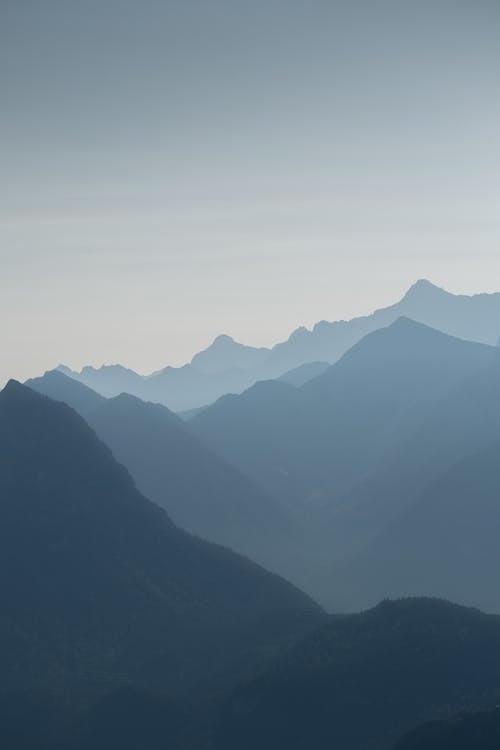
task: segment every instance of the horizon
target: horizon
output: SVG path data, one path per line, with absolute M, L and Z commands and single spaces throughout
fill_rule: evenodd
M 491 292 L 500 272 L 500 221 L 498 212 L 500 153 L 496 123 L 500 120 L 496 72 L 500 63 L 500 5 L 486 0 L 473 4 L 443 0 L 415 4 L 364 0 L 255 2 L 251 7 L 231 0 L 147 2 L 94 0 L 83 4 L 6 2 L 2 8 L 0 81 L 8 104 L 2 118 L 3 195 L 0 213 L 1 319 L 2 374 L 24 378 L 62 361 L 75 368 L 115 361 L 145 373 L 169 364 L 180 366 L 222 332 L 251 345 L 273 345 L 299 326 L 365 314 L 401 296 L 415 279 L 425 276 L 457 293 Z
M 60 361 L 39 371 L 31 371 L 27 374 L 18 377 L 14 374 L 3 373 L 0 368 L 0 388 L 2 388 L 11 380 L 21 383 L 30 378 L 40 376 L 49 371 L 64 367 L 68 367 L 72 372 L 80 374 L 85 367 L 98 370 L 107 367 L 121 367 L 143 376 L 149 376 L 168 367 L 180 368 L 191 363 L 195 355 L 211 347 L 218 338 L 226 337 L 236 344 L 252 347 L 271 350 L 278 344 L 288 340 L 297 330 L 304 329 L 310 332 L 321 322 L 335 323 L 349 321 L 357 318 L 369 316 L 378 310 L 388 307 L 400 301 L 410 289 L 422 283 L 427 284 L 448 294 L 455 296 L 476 296 L 486 294 L 496 294 L 500 292 L 496 290 L 488 291 L 478 291 L 467 293 L 460 291 L 452 291 L 446 287 L 436 283 L 427 277 L 420 276 L 402 291 L 396 299 L 389 300 L 374 309 L 362 311 L 350 317 L 342 317 L 317 320 L 308 326 L 299 323 L 281 339 L 273 341 L 268 344 L 244 341 L 224 332 L 216 334 L 201 348 L 193 352 L 189 359 L 175 363 L 168 361 L 151 370 L 145 370 L 143 366 L 133 367 L 125 361 L 87 361 L 78 366 L 74 366 L 70 362 Z

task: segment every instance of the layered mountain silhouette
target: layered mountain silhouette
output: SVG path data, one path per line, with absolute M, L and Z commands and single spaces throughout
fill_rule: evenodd
M 500 602 L 488 565 L 496 567 L 498 561 L 493 544 L 486 562 L 481 524 L 496 524 L 494 507 L 474 515 L 472 495 L 468 506 L 459 511 L 462 527 L 453 527 L 455 497 L 452 486 L 442 492 L 450 522 L 445 532 L 446 517 L 432 521 L 441 504 L 423 501 L 430 485 L 441 480 L 454 465 L 500 440 L 500 351 L 495 347 L 457 339 L 404 318 L 367 336 L 325 372 L 298 389 L 277 381 L 260 382 L 239 396 L 226 396 L 193 418 L 188 424 L 206 441 L 279 500 L 290 503 L 302 519 L 309 568 L 300 585 L 334 611 L 355 611 L 374 604 L 383 597 L 416 594 L 440 595 L 499 612 Z M 398 524 L 420 503 L 425 516 L 419 525 L 408 515 L 404 535 Z M 432 564 L 419 568 L 435 528 L 435 553 Z M 477 472 L 475 478 L 477 499 L 480 507 L 483 489 L 493 480 Z M 446 577 L 432 571 L 440 555 L 445 557 Z M 458 552 L 465 543 L 469 552 L 469 573 Z M 440 547 L 439 534 L 447 539 Z
M 445 718 L 464 710 L 472 711 L 497 705 L 499 698 L 500 618 L 438 600 L 424 599 L 410 599 L 383 603 L 374 609 L 358 615 L 339 617 L 295 647 L 260 676 L 237 689 L 222 715 L 214 746 L 221 750 L 237 747 L 241 750 L 284 748 L 288 750 L 334 748 L 345 750 L 386 750 L 394 745 L 400 736 L 422 722 Z M 403 744 L 397 748 L 427 748 L 426 745 Z
M 409 507 L 388 524 L 374 541 L 353 563 L 342 576 L 347 590 L 356 590 L 356 604 L 366 606 L 387 596 L 398 596 L 410 591 L 419 594 L 445 596 L 455 601 L 473 604 L 491 612 L 500 612 L 500 599 L 497 574 L 500 564 L 500 549 L 498 543 L 498 534 L 500 527 L 500 439 L 486 450 L 461 460 L 422 491 Z
M 482 294 L 470 296 L 451 294 L 424 279 L 413 285 L 399 302 L 367 316 L 336 322 L 321 321 L 311 330 L 300 328 L 293 332 L 288 339 L 270 349 L 245 346 L 224 335 L 218 336 L 208 348 L 194 356 L 191 362 L 181 367 L 167 367 L 148 376 L 142 376 L 120 365 L 104 366 L 100 368 L 86 367 L 78 374 L 63 366 L 63 371 L 108 397 L 127 392 L 145 400 L 163 403 L 175 411 L 183 411 L 209 404 L 226 393 L 239 393 L 260 380 L 280 377 L 289 371 L 314 362 L 334 363 L 351 347 L 370 332 L 389 325 L 400 317 L 404 316 L 460 338 L 496 345 L 500 336 L 500 294 Z
M 327 362 L 310 362 L 288 371 L 278 378 L 281 382 L 286 382 L 297 387 L 299 387 L 326 371 L 331 364 Z
M 366 336 L 330 368 L 298 388 L 279 380 L 262 381 L 240 395 L 225 396 L 190 420 L 187 426 L 161 406 L 144 403 L 125 395 L 107 401 L 57 372 L 32 385 L 76 407 L 132 473 L 142 491 L 165 507 L 180 525 L 243 553 L 291 579 L 333 611 L 355 611 L 372 605 L 384 597 L 416 594 L 446 597 L 493 611 L 500 611 L 494 572 L 500 563 L 491 529 L 497 529 L 495 498 L 496 441 L 500 441 L 500 349 L 455 338 L 403 318 Z M 484 454 L 489 459 L 479 471 L 470 457 Z M 455 474 L 473 477 L 472 483 L 453 479 Z
M 187 530 L 209 540 L 226 545 L 275 571 L 300 574 L 300 530 L 291 513 L 239 471 L 215 454 L 194 435 L 180 418 L 159 404 L 145 403 L 127 394 L 107 399 L 81 384 L 57 371 L 50 371 L 40 378 L 28 381 L 29 387 L 54 399 L 65 402 L 79 413 L 111 449 L 115 458 L 129 470 L 139 490 L 166 510 L 175 523 Z
M 0 394 L 0 560 L 2 603 L 0 625 L 1 693 L 14 695 L 42 692 L 70 706 L 131 685 L 159 690 L 164 695 L 181 694 L 201 682 L 234 678 L 268 650 L 284 645 L 321 618 L 320 608 L 293 586 L 227 549 L 208 543 L 179 530 L 162 509 L 140 495 L 127 471 L 115 461 L 110 451 L 75 411 L 11 380 Z
M 459 385 L 500 360 L 500 352 L 496 348 L 451 337 L 405 318 L 400 318 L 396 322 L 365 337 L 324 373 L 297 388 L 279 381 L 260 382 L 239 396 L 225 396 L 188 422 L 192 429 L 224 456 L 281 499 L 301 505 L 330 502 L 333 495 L 344 492 L 375 470 L 420 426 L 426 413 L 431 414 L 439 400 Z
M 364 318 L 301 329 L 272 349 L 246 347 L 223 335 L 183 368 L 166 368 L 146 378 L 118 365 L 74 373 L 62 367 L 24 385 L 11 380 L 0 396 L 0 744 L 12 750 L 99 750 L 149 748 L 153 750 L 251 750 L 260 749 L 427 750 L 468 747 L 487 750 L 498 746 L 500 690 L 500 617 L 460 605 L 473 605 L 500 614 L 498 586 L 500 509 L 500 400 L 499 295 L 455 296 L 421 280 L 396 304 Z M 182 419 L 163 405 L 172 401 L 191 410 Z M 336 614 L 327 616 L 308 594 Z

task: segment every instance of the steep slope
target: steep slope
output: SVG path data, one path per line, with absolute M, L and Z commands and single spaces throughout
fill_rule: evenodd
M 223 398 L 193 418 L 189 423 L 199 436 L 278 497 L 304 504 L 331 502 L 333 494 L 341 494 L 372 472 L 396 450 L 398 445 L 418 428 L 425 412 L 430 412 L 445 394 L 499 359 L 499 352 L 496 348 L 456 339 L 402 317 L 387 328 L 381 329 L 364 338 L 327 371 L 296 390 L 281 382 L 259 383 L 240 396 Z
M 287 340 L 278 344 L 271 349 L 250 347 L 238 343 L 228 336 L 218 336 L 210 346 L 193 357 L 191 363 L 179 368 L 167 367 L 145 378 L 120 366 L 104 366 L 98 369 L 88 367 L 77 373 L 64 368 L 65 373 L 80 380 L 105 396 L 112 396 L 127 392 L 144 399 L 163 403 L 175 411 L 183 411 L 209 404 L 226 393 L 239 393 L 259 380 L 276 378 L 291 370 L 316 361 L 336 362 L 347 351 L 366 335 L 382 327 L 386 327 L 403 315 L 454 336 L 493 345 L 497 344 L 500 334 L 500 294 L 482 294 L 470 296 L 451 294 L 425 280 L 420 280 L 413 285 L 399 302 L 366 316 L 346 321 L 329 322 L 321 321 L 310 331 L 302 327 L 293 332 Z
M 369 605 L 385 596 L 400 596 L 408 593 L 441 596 L 483 608 L 489 611 L 500 612 L 500 598 L 497 572 L 500 566 L 500 552 L 498 544 L 498 532 L 500 525 L 500 440 L 483 452 L 463 459 L 425 489 L 406 511 L 384 529 L 376 540 L 343 574 L 346 589 L 355 590 L 357 606 Z
M 383 603 L 373 610 L 361 614 L 335 618 L 329 625 L 305 640 L 260 677 L 242 686 L 236 691 L 223 716 L 213 746 L 219 750 L 237 747 L 241 750 L 284 748 L 288 750 L 322 750 L 329 747 L 345 750 L 387 750 L 402 734 L 421 722 L 449 716 L 461 710 L 476 710 L 497 704 L 500 694 L 500 618 L 436 600 L 416 600 Z
M 290 513 L 256 486 L 245 476 L 214 454 L 194 436 L 180 419 L 161 405 L 146 403 L 126 394 L 107 400 L 57 371 L 26 383 L 31 388 L 68 404 L 82 415 L 97 434 L 111 449 L 116 459 L 127 467 L 141 492 L 167 510 L 172 520 L 186 530 L 236 550 L 276 571 L 291 573 L 293 567 L 299 572 L 300 555 L 298 551 L 299 531 Z
M 0 691 L 42 690 L 60 694 L 70 703 L 76 695 L 92 696 L 129 683 L 153 686 L 165 692 L 182 692 L 195 683 L 227 672 L 236 673 L 254 660 L 254 653 L 281 645 L 317 620 L 320 611 L 306 596 L 286 582 L 224 548 L 209 544 L 178 530 L 161 509 L 141 496 L 125 469 L 115 462 L 108 449 L 74 411 L 11 380 L 0 395 L 0 590 L 3 598 L 0 625 L 0 658 L 2 665 Z
M 325 507 L 320 523 L 325 532 L 335 539 L 339 552 L 343 551 L 351 557 L 390 522 L 415 502 L 425 488 L 458 461 L 469 455 L 480 452 L 496 440 L 500 440 L 500 351 L 489 365 L 461 381 L 428 409 L 423 409 L 420 422 L 407 439 L 401 439 L 387 458 L 373 474 L 353 487 L 333 504 Z M 341 538 L 348 540 L 344 532 L 345 524 L 350 525 L 349 546 L 342 545 Z M 353 530 L 357 525 L 357 545 L 353 544 Z

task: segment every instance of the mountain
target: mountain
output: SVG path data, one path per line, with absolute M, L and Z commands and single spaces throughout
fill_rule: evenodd
M 473 711 L 498 704 L 500 695 L 499 669 L 500 659 L 500 618 L 438 600 L 410 599 L 383 603 L 374 609 L 360 614 L 333 618 L 331 622 L 296 646 L 251 681 L 241 685 L 234 693 L 222 714 L 213 747 L 222 750 L 236 747 L 240 750 L 286 748 L 290 750 L 337 748 L 344 750 L 388 750 L 402 734 L 422 722 L 445 718 L 464 710 Z
M 106 396 L 113 396 L 125 391 L 145 400 L 157 401 L 176 411 L 185 411 L 208 404 L 227 393 L 240 393 L 259 380 L 276 378 L 305 364 L 325 361 L 332 364 L 367 334 L 391 324 L 400 317 L 407 317 L 453 336 L 496 346 L 500 336 L 500 294 L 453 295 L 423 279 L 416 282 L 397 303 L 366 316 L 334 322 L 321 321 L 310 330 L 303 327 L 296 329 L 286 341 L 277 344 L 270 349 L 245 346 L 224 335 L 218 336 L 208 348 L 195 355 L 190 363 L 178 368 L 167 367 L 149 376 L 142 376 L 119 365 L 105 366 L 100 368 L 86 367 L 78 374 L 63 366 L 63 372 L 81 381 Z
M 499 338 L 500 320 L 500 294 L 454 295 L 422 278 L 412 285 L 400 301 L 388 307 L 382 308 L 369 315 L 345 321 L 330 322 L 322 321 L 316 324 L 311 331 L 304 328 L 297 329 L 288 340 L 275 346 L 267 363 L 269 372 L 290 369 L 308 361 L 323 360 L 333 363 L 358 341 L 372 331 L 388 326 L 400 317 L 406 317 L 456 337 L 496 346 Z
M 39 715 L 37 695 L 57 703 L 60 710 L 89 703 L 128 686 L 157 691 L 165 697 L 184 694 L 200 683 L 209 695 L 211 685 L 228 684 L 278 648 L 285 646 L 322 619 L 318 606 L 287 582 L 224 548 L 203 541 L 176 528 L 164 511 L 140 495 L 126 470 L 116 462 L 108 449 L 75 411 L 11 380 L 0 394 L 0 588 L 3 606 L 0 621 L 0 695 L 23 705 L 33 697 L 33 713 Z
M 243 345 L 234 341 L 232 337 L 225 335 L 217 336 L 211 346 L 195 355 L 190 363 L 201 372 L 206 374 L 223 373 L 232 370 L 250 370 L 261 366 L 268 357 L 269 349 L 265 348 L 257 348 Z
M 500 352 L 497 348 L 457 339 L 402 317 L 391 325 L 366 336 L 325 372 L 296 389 L 284 382 L 272 381 L 258 383 L 239 396 L 226 396 L 194 417 L 188 424 L 202 439 L 277 497 L 302 507 L 333 502 L 335 495 L 339 496 L 378 468 L 419 426 L 423 419 L 448 392 L 500 359 Z
M 500 746 L 500 712 L 497 706 L 496 710 L 484 711 L 471 714 L 461 714 L 450 719 L 427 723 L 406 735 L 394 746 L 394 750 L 497 750 Z
M 288 371 L 278 378 L 281 382 L 286 382 L 297 387 L 304 385 L 305 383 L 321 374 L 329 368 L 330 363 L 326 362 L 310 362 Z
M 117 364 L 113 365 L 104 365 L 98 369 L 91 366 L 85 366 L 79 374 L 64 366 L 58 368 L 62 373 L 79 381 L 106 397 L 110 397 L 123 392 L 134 393 L 140 393 L 144 386 L 143 378 L 137 373 L 132 370 Z
M 478 606 L 489 611 L 500 613 L 500 598 L 496 573 L 500 565 L 500 552 L 498 544 L 498 530 L 500 526 L 500 438 L 486 450 L 462 459 L 426 488 L 409 507 L 384 528 L 380 534 L 343 575 L 346 589 L 356 589 L 356 603 L 366 606 L 386 596 L 398 596 L 410 592 L 427 595 L 440 596 Z
M 321 509 L 316 518 L 316 533 L 324 538 L 317 545 L 336 549 L 337 559 L 334 565 L 326 561 L 323 572 L 316 575 L 314 592 L 330 607 L 333 603 L 342 610 L 353 611 L 372 605 L 382 597 L 420 593 L 439 595 L 498 611 L 499 604 L 494 583 L 488 575 L 488 566 L 481 565 L 483 540 L 488 538 L 486 529 L 482 530 L 480 525 L 494 523 L 496 512 L 494 504 L 486 511 L 483 494 L 493 479 L 496 446 L 500 441 L 500 359 L 495 356 L 492 362 L 452 388 L 428 410 L 423 410 L 420 422 L 409 436 L 404 437 L 374 472 Z M 475 470 L 475 489 L 470 488 L 470 501 L 462 506 L 451 479 L 465 462 L 472 473 L 475 464 L 473 458 L 484 454 L 492 456 L 490 467 L 485 463 L 485 473 Z M 420 571 L 417 560 L 421 559 L 437 528 L 444 534 L 442 546 L 435 540 L 441 559 L 439 573 L 424 559 Z M 461 544 L 473 556 L 478 554 L 478 565 L 461 562 Z M 439 502 L 427 502 L 426 497 L 436 492 L 437 483 L 441 486 Z M 454 522 L 460 517 L 463 527 Z M 477 497 L 478 514 L 473 503 Z M 416 521 L 421 512 L 426 517 Z M 448 570 L 443 579 L 441 570 Z
M 367 336 L 325 372 L 298 389 L 276 380 L 259 383 L 239 396 L 226 396 L 193 418 L 189 424 L 200 437 L 279 500 L 290 504 L 303 523 L 304 575 L 299 584 L 328 608 L 337 611 L 358 611 L 388 596 L 435 594 L 497 610 L 495 586 L 488 575 L 476 592 L 458 567 L 454 574 L 452 546 L 447 586 L 417 587 L 415 578 L 407 577 L 395 588 L 391 565 L 404 575 L 404 544 L 397 548 L 382 572 L 381 563 L 363 557 L 377 538 L 416 502 L 426 486 L 463 458 L 486 447 L 500 437 L 500 352 L 497 348 L 453 338 L 405 318 L 400 320 Z M 424 523 L 416 544 L 425 549 Z M 480 532 L 468 542 L 480 545 Z M 432 506 L 425 520 L 432 527 Z M 405 539 L 411 539 L 411 521 Z M 380 553 L 384 553 L 385 541 L 380 542 Z
M 53 371 L 26 383 L 29 387 L 54 399 L 65 402 L 79 413 L 111 449 L 116 459 L 127 467 L 141 492 L 166 510 L 175 523 L 187 530 L 209 540 L 228 546 L 276 571 L 300 572 L 299 531 L 290 512 L 253 483 L 244 475 L 216 455 L 197 438 L 180 418 L 159 404 L 146 403 L 126 394 L 107 399 L 59 372 Z

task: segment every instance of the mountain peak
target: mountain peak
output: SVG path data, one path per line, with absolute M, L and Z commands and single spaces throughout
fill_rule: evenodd
M 424 278 L 420 278 L 407 291 L 403 299 L 406 299 L 425 296 L 431 294 L 449 294 L 441 287 L 439 287 L 428 280 Z
M 7 394 L 12 394 L 19 393 L 23 392 L 24 388 L 20 382 L 14 379 L 9 379 L 2 391 L 2 393 Z
M 68 376 L 72 376 L 74 374 L 70 367 L 67 367 L 69 366 L 63 364 L 59 364 L 53 371 L 57 371 L 62 373 Z
M 230 336 L 225 334 L 221 334 L 216 337 L 213 342 L 212 345 L 230 344 L 234 344 L 235 343 L 234 339 Z

